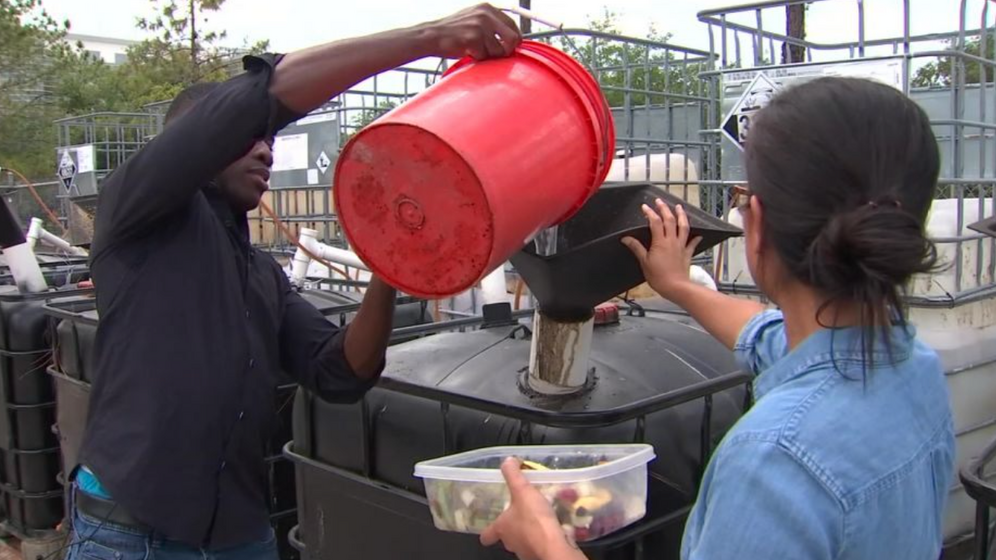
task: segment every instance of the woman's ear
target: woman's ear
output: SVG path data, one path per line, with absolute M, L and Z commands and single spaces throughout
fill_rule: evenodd
M 751 196 L 749 202 L 749 208 L 744 217 L 744 224 L 746 239 L 745 248 L 755 258 L 759 258 L 762 254 L 764 245 L 763 212 L 763 207 L 760 199 L 756 196 Z

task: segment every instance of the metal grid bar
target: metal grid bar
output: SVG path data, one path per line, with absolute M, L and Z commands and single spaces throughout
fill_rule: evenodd
M 951 282 L 942 295 L 923 294 L 909 298 L 911 304 L 928 306 L 947 305 L 975 300 L 996 291 L 996 242 L 963 229 L 978 217 L 996 214 L 996 138 L 996 104 L 996 62 L 990 58 L 992 36 L 988 2 L 983 3 L 977 29 L 969 28 L 967 0 L 959 2 L 961 19 L 957 30 L 938 33 L 912 35 L 910 0 L 900 0 L 903 11 L 902 36 L 882 39 L 866 37 L 865 0 L 856 0 L 856 41 L 829 44 L 790 38 L 773 30 L 760 12 L 813 2 L 806 0 L 772 0 L 699 12 L 699 19 L 708 24 L 711 51 L 721 64 L 699 74 L 711 98 L 710 115 L 699 132 L 701 142 L 709 145 L 702 167 L 703 208 L 722 217 L 729 212 L 729 187 L 743 181 L 742 170 L 731 176 L 731 163 L 724 163 L 724 150 L 731 149 L 720 130 L 725 98 L 723 82 L 732 73 L 745 71 L 739 47 L 742 38 L 754 49 L 751 69 L 776 75 L 785 70 L 801 73 L 838 62 L 900 60 L 903 72 L 902 90 L 927 109 L 942 149 L 944 170 L 938 183 L 936 199 L 947 199 L 946 206 L 953 214 L 953 233 L 942 235 L 935 240 L 954 264 Z M 766 58 L 764 43 L 775 57 L 773 41 L 804 47 L 811 62 L 814 50 L 829 53 L 834 62 L 781 65 L 757 62 Z M 950 74 L 941 87 L 912 88 L 914 59 L 950 62 Z M 729 256 L 722 247 L 714 251 L 716 279 L 729 288 L 733 281 L 742 283 L 735 288 L 742 293 L 744 277 L 730 278 Z M 730 37 L 737 49 L 735 66 L 731 63 L 728 51 Z M 965 52 L 970 38 L 979 43 L 979 53 Z M 890 48 L 895 56 L 884 57 L 872 47 Z M 948 40 L 952 47 L 939 49 L 932 42 Z M 736 154 L 726 153 L 726 160 L 737 161 Z M 978 77 L 971 76 L 970 71 L 978 71 Z

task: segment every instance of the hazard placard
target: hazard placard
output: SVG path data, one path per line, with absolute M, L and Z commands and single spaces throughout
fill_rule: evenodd
M 326 173 L 331 164 L 331 161 L 324 150 L 323 150 L 318 157 L 316 161 L 316 165 L 323 175 Z
M 77 172 L 77 166 L 72 157 L 69 150 L 64 150 L 62 154 L 57 170 L 57 173 L 67 193 L 69 193 L 73 185 Z
M 722 132 L 737 146 L 742 150 L 747 139 L 752 119 L 759 110 L 768 104 L 778 89 L 777 85 L 760 71 L 750 83 L 724 120 L 722 126 Z

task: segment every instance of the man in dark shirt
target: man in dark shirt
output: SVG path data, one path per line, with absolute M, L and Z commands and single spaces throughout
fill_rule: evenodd
M 72 495 L 74 536 L 69 558 L 144 558 L 154 547 L 156 558 L 277 558 L 273 535 L 268 523 L 264 453 L 274 421 L 274 392 L 281 369 L 327 400 L 356 402 L 376 381 L 382 369 L 393 316 L 394 290 L 374 277 L 351 326 L 339 331 L 293 290 L 278 263 L 250 246 L 246 213 L 257 206 L 269 180 L 273 135 L 281 128 L 366 77 L 426 56 L 483 58 L 509 55 L 522 39 L 512 19 L 483 4 L 437 22 L 334 43 L 283 56 L 246 57 L 246 73 L 221 84 L 192 86 L 173 102 L 164 131 L 105 180 L 100 193 L 92 253 L 92 268 L 100 316 L 90 414 Z

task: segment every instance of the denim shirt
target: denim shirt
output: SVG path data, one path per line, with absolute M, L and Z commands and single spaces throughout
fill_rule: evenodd
M 890 329 L 891 346 L 877 335 L 871 363 L 864 368 L 861 330 L 853 328 L 817 331 L 790 352 L 781 312 L 768 310 L 751 319 L 741 333 L 734 351 L 741 366 L 755 373 L 756 403 L 725 436 L 707 467 L 696 503 L 686 525 L 681 554 L 684 560 L 758 559 L 855 560 L 937 560 L 942 547 L 942 515 L 953 474 L 955 445 L 948 391 L 938 356 L 915 338 L 913 327 Z

